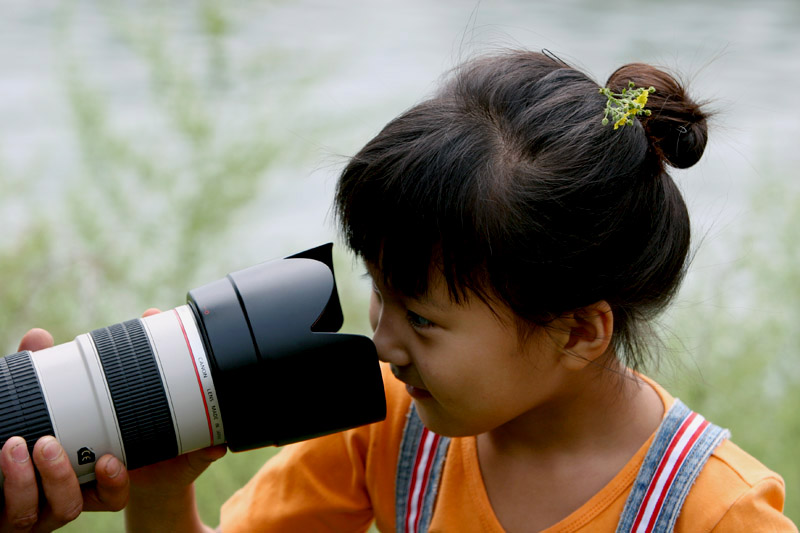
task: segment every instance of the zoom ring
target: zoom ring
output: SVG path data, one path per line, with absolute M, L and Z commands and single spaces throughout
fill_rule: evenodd
M 47 435 L 54 435 L 52 423 L 39 381 L 30 356 L 32 352 L 25 351 L 0 358 L 0 403 L 3 407 L 3 416 L 0 420 L 0 448 L 11 437 L 17 435 L 23 437 L 26 441 L 29 452 L 31 454 L 35 443 L 40 437 Z
M 178 447 L 170 410 L 161 376 L 147 336 L 140 320 L 137 319 L 95 330 L 91 334 L 103 367 L 116 414 L 125 451 L 127 467 L 131 469 L 161 461 L 178 455 Z

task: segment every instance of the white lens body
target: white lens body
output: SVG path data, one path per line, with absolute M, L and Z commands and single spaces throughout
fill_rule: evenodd
M 144 318 L 143 322 L 152 346 L 163 379 L 177 437 L 179 454 L 226 442 L 218 400 L 212 377 L 210 364 L 193 314 L 188 306 L 181 306 L 171 311 Z
M 115 408 L 95 345 L 90 334 L 82 334 L 73 341 L 33 353 L 31 357 L 51 418 L 55 435 L 66 451 L 81 483 L 95 479 L 94 469 L 97 460 L 109 452 L 125 462 L 125 446 L 117 421 Z M 180 307 L 142 319 L 163 383 L 176 435 L 178 455 L 225 442 L 225 435 L 209 362 L 194 316 L 188 306 Z
M 74 341 L 36 352 L 32 356 L 32 362 L 37 373 L 56 437 L 63 444 L 81 483 L 93 479 L 95 462 L 105 453 L 111 453 L 124 461 L 124 453 L 104 375 L 91 338 L 88 334 L 77 336 Z M 95 461 L 79 464 L 78 454 L 90 455 L 81 449 L 85 447 L 95 455 Z

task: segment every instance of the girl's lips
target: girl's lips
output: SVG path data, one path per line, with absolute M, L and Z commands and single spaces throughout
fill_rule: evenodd
M 413 398 L 418 400 L 425 399 L 433 397 L 430 392 L 424 389 L 412 386 L 413 385 L 406 384 L 406 389 L 409 395 Z

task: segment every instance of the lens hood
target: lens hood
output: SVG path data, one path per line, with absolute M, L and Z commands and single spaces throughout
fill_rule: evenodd
M 232 273 L 225 278 L 189 291 L 187 298 L 208 348 L 228 445 L 234 452 L 270 445 L 281 445 L 384 419 L 386 414 L 385 398 L 375 347 L 371 340 L 363 336 L 336 333 L 343 320 L 333 273 L 331 243 L 283 259 L 265 263 Z

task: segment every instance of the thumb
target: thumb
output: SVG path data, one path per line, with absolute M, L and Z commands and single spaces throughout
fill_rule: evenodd
M 215 461 L 223 457 L 227 452 L 227 446 L 222 445 L 215 446 L 198 450 L 188 453 L 186 457 L 189 465 L 196 474 L 198 476 L 210 466 Z
M 52 335 L 46 330 L 38 328 L 35 328 L 28 331 L 23 337 L 20 342 L 18 350 L 21 351 L 27 350 L 34 351 L 45 349 L 54 346 L 54 341 Z

